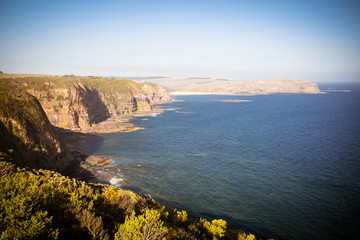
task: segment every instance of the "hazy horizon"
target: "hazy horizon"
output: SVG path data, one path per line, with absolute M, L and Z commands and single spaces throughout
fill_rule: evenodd
M 135 76 L 139 77 L 158 76 L 181 77 L 205 77 L 244 80 L 283 79 L 294 79 L 318 82 L 360 81 L 360 30 L 358 26 L 360 22 L 360 2 L 348 0 L 316 0 L 290 1 L 280 0 L 268 1 L 257 1 L 81 1 L 0 1 L 0 26 L 2 30 L 0 41 L 0 71 L 8 73 L 48 74 L 59 75 Z

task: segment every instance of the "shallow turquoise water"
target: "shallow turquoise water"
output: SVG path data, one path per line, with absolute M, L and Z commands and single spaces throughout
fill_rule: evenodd
M 154 198 L 168 206 L 187 210 L 194 219 L 203 216 L 207 218 L 225 218 L 233 228 L 243 228 L 267 238 L 274 237 L 280 239 L 344 239 L 359 233 L 360 220 L 360 94 L 358 86 L 345 86 L 352 89 L 351 93 L 334 92 L 321 95 L 276 95 L 239 97 L 233 96 L 180 96 L 175 99 L 184 100 L 163 106 L 166 110 L 162 115 L 135 118 L 131 121 L 137 126 L 145 127 L 144 130 L 128 133 L 116 133 L 101 135 L 103 141 L 94 145 L 97 151 L 87 151 L 94 155 L 113 155 L 115 160 L 113 164 L 121 169 L 118 176 L 128 180 L 129 188 L 141 194 L 148 193 Z M 252 101 L 237 103 L 223 103 L 222 99 L 246 99 Z M 324 85 L 321 89 L 327 89 L 329 85 Z M 343 86 L 330 86 L 343 89 Z

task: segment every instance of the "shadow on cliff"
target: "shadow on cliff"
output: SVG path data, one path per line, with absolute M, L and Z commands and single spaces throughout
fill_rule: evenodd
M 56 142 L 57 138 L 53 133 L 51 128 L 46 130 L 46 125 L 41 129 L 45 131 L 40 132 L 38 128 L 31 122 L 27 121 L 22 124 L 23 128 L 21 129 L 16 128 L 17 125 L 10 124 L 7 126 L 0 120 L 0 150 L 1 154 L 4 158 L 4 160 L 14 162 L 20 166 L 38 169 L 40 168 L 62 172 L 62 173 L 67 171 L 67 169 L 75 167 L 76 163 L 71 156 L 69 152 L 63 149 L 63 144 L 60 142 Z M 41 136 L 48 136 L 47 137 L 41 138 Z
M 92 168 L 88 167 L 84 163 L 87 158 L 91 155 L 96 152 L 99 147 L 103 144 L 104 139 L 100 136 L 92 134 L 86 133 L 76 132 L 66 129 L 60 128 L 53 126 L 54 129 L 70 151 L 73 157 L 76 161 L 78 163 L 76 167 L 70 171 L 66 173 L 69 177 L 73 177 L 81 180 L 88 181 L 97 181 L 96 174 Z
M 81 110 L 84 110 L 87 114 L 88 118 L 87 120 L 89 124 L 98 123 L 102 121 L 104 121 L 110 117 L 110 113 L 107 106 L 105 104 L 101 98 L 100 94 L 99 93 L 96 89 L 91 89 L 86 86 L 81 86 L 79 85 L 75 87 L 78 93 L 78 100 L 80 101 L 84 108 Z M 79 112 L 82 112 L 80 111 L 75 111 L 75 119 L 76 123 L 80 126 L 79 118 L 80 118 Z M 77 109 L 80 110 L 82 109 Z
M 59 128 L 54 126 L 53 127 L 54 129 L 62 140 L 66 145 L 69 150 L 73 152 L 76 151 L 80 152 L 87 155 L 91 155 L 96 152 L 103 143 L 104 139 L 101 136 L 93 134 L 87 133 L 75 132 L 68 129 Z

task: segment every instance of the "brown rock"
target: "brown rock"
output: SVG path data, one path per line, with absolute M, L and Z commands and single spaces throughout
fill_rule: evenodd
M 76 162 L 73 158 L 63 142 L 60 139 L 52 127 L 45 113 L 37 100 L 20 87 L 6 81 L 0 81 L 0 152 L 8 154 L 21 165 L 37 168 L 43 168 L 60 171 L 69 171 L 74 168 Z
M 30 79 L 24 78 L 16 80 L 24 84 L 28 92 L 38 99 L 52 124 L 57 127 L 70 129 L 75 131 L 88 132 L 92 132 L 93 126 L 110 118 L 121 116 L 137 112 L 151 111 L 155 109 L 154 105 L 170 101 L 170 96 L 165 88 L 152 83 L 137 83 L 129 80 L 111 79 L 103 78 L 99 80 L 95 79 L 90 80 L 74 77 L 70 78 L 65 78 L 65 84 L 60 85 L 55 82 L 60 79 L 54 78 L 48 78 Z M 34 82 L 37 84 L 28 84 Z

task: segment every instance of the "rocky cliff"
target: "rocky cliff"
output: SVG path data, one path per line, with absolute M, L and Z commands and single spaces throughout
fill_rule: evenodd
M 12 78 L 11 81 L 16 83 L 25 87 L 29 93 L 37 98 L 42 106 L 52 124 L 57 127 L 66 128 L 77 131 L 87 132 L 94 125 L 112 117 L 142 111 L 150 111 L 154 109 L 154 105 L 166 102 L 170 100 L 169 94 L 165 88 L 152 83 L 139 83 L 129 80 L 113 79 L 98 77 L 79 77 L 72 75 L 68 76 L 23 77 Z
M 37 99 L 29 94 L 19 86 L 5 80 L 0 80 L 0 150 L 1 154 L 5 154 L 22 165 L 29 166 L 35 168 L 43 168 L 61 171 L 68 171 L 73 168 L 76 164 L 70 153 L 54 131 L 46 115 Z

